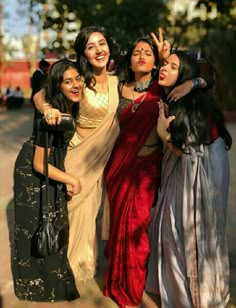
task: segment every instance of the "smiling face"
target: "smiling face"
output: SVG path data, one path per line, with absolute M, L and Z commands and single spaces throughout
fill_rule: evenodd
M 94 69 L 106 69 L 107 64 L 109 60 L 110 52 L 108 44 L 105 38 L 102 33 L 98 32 L 93 32 L 90 36 L 87 42 L 84 53 L 85 53 L 85 56 Z
M 144 75 L 148 78 L 144 78 L 147 79 L 151 78 L 151 73 L 155 65 L 155 57 L 153 51 L 151 47 L 147 42 L 141 41 L 137 43 L 137 44 L 133 50 L 130 61 L 132 71 L 135 73 L 135 76 L 140 75 Z
M 65 96 L 69 103 L 77 103 L 80 101 L 82 93 L 83 85 L 84 82 L 83 79 L 75 68 L 71 67 L 70 66 L 63 74 L 63 80 L 61 84 L 61 90 L 64 96 Z
M 171 54 L 164 62 L 159 71 L 159 76 L 158 83 L 166 90 L 167 90 L 174 85 L 178 78 L 180 65 L 180 61 L 177 55 L 175 54 Z

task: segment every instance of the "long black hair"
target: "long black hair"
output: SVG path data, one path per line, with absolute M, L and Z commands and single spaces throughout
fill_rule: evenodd
M 67 59 L 62 59 L 53 63 L 50 68 L 46 83 L 44 88 L 45 92 L 45 97 L 46 101 L 50 102 L 53 108 L 59 109 L 61 113 L 67 113 L 68 111 L 68 104 L 67 99 L 64 95 L 61 90 L 61 84 L 63 81 L 63 76 L 64 72 L 68 70 L 69 68 L 73 68 L 77 70 L 79 74 L 79 71 L 77 65 L 77 63 Z M 73 117 L 77 113 L 79 104 L 73 104 L 72 109 L 72 113 Z
M 115 60 L 115 62 L 120 60 L 119 59 L 121 50 L 120 49 L 119 45 L 115 43 L 113 39 L 108 35 L 107 31 L 104 27 L 100 26 L 87 26 L 89 27 L 82 28 L 77 36 L 75 40 L 74 47 L 76 54 L 77 59 L 77 63 L 85 79 L 85 83 L 88 88 L 92 89 L 95 85 L 96 83 L 93 72 L 93 68 L 92 66 L 87 59 L 85 55 L 85 51 L 86 45 L 91 34 L 95 32 L 97 32 L 101 33 L 104 37 L 108 45 L 110 52 L 110 57 L 107 66 L 109 66 L 109 63 L 111 59 Z
M 176 87 L 188 80 L 199 77 L 200 73 L 200 68 L 198 63 L 193 57 L 188 55 L 185 51 L 180 50 L 176 50 L 176 51 L 171 52 L 171 54 L 175 54 L 179 59 L 180 65 L 179 63 L 179 68 L 178 77 L 175 83 L 172 87 L 169 88 L 167 95 Z
M 210 144 L 214 138 L 213 133 L 216 127 L 217 127 L 219 135 L 224 139 L 226 149 L 229 150 L 232 144 L 232 138 L 225 126 L 224 121 L 224 116 L 212 94 L 205 90 L 201 89 L 196 89 L 191 92 L 177 101 L 169 104 L 169 115 L 176 115 L 176 119 L 170 123 L 170 129 L 172 140 L 176 147 L 187 153 L 189 147 L 189 143 L 197 145 L 206 144 Z M 178 77 L 176 83 L 170 90 L 170 91 L 175 87 L 185 81 L 198 77 L 200 73 L 200 69 L 197 61 L 185 52 L 183 51 L 175 51 L 170 54 L 175 54 L 179 58 L 180 64 Z M 189 140 L 189 135 L 191 136 L 191 140 Z

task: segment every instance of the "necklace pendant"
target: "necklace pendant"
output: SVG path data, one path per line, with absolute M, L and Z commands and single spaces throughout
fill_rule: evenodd
M 132 113 L 135 113 L 140 104 L 133 104 L 131 109 Z

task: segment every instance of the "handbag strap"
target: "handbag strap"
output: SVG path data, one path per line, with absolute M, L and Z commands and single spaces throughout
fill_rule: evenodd
M 59 135 L 58 137 L 58 151 L 55 151 L 55 163 L 58 168 L 61 168 L 62 159 L 61 156 L 61 139 Z M 56 189 L 56 205 L 59 206 L 60 206 L 60 199 L 59 190 L 61 190 L 61 185 L 58 183 L 57 182 Z
M 49 195 L 49 186 L 48 167 L 48 132 L 49 131 L 45 130 L 45 139 L 44 158 L 44 164 L 45 184 L 45 203 L 42 204 L 42 211 L 43 217 L 48 217 L 50 212 L 49 206 L 50 208 Z M 55 151 L 55 161 L 56 167 L 59 167 L 60 169 L 61 163 L 61 139 L 59 135 L 58 137 L 58 151 Z M 57 182 L 56 193 L 56 200 L 59 200 L 59 185 Z
M 49 186 L 48 169 L 48 132 L 49 131 L 45 130 L 45 140 L 44 157 L 44 165 L 45 183 L 45 204 L 43 201 L 42 207 L 42 211 L 43 217 L 50 213 L 49 212 L 49 205 L 50 207 L 49 200 Z

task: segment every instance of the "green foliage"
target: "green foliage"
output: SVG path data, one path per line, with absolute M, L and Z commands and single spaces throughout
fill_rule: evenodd
M 202 48 L 210 64 L 214 69 L 214 74 L 216 82 L 215 90 L 219 103 L 224 110 L 231 111 L 235 111 L 236 109 L 235 99 L 236 95 L 236 76 L 235 72 L 236 62 L 236 30 L 229 30 L 227 31 L 217 28 L 210 30 L 208 34 L 202 42 Z
M 55 10 L 58 14 L 53 14 L 50 13 L 42 15 L 37 11 L 39 7 L 38 4 L 43 4 L 48 3 L 48 1 L 26 0 L 17 0 L 22 3 L 22 8 L 30 5 L 31 11 L 32 22 L 38 22 L 37 16 L 41 17 L 41 29 L 54 28 L 58 33 L 57 42 L 62 45 L 62 31 L 67 23 L 77 21 L 76 34 L 81 26 L 96 25 L 101 25 L 107 28 L 108 32 L 121 46 L 125 50 L 130 42 L 141 36 L 148 34 L 152 31 L 156 32 L 159 26 L 166 30 L 165 36 L 171 43 L 173 48 L 201 49 L 214 69 L 217 85 L 216 89 L 219 100 L 225 110 L 235 110 L 234 101 L 236 94 L 235 85 L 236 83 L 234 69 L 236 65 L 236 11 L 232 11 L 236 4 L 236 0 L 199 0 L 197 4 L 196 8 L 205 7 L 207 19 L 198 16 L 193 19 L 189 20 L 186 7 L 186 12 L 181 12 L 174 14 L 171 10 L 171 1 L 161 0 L 58 0 L 50 1 L 55 6 Z M 70 12 L 74 12 L 76 19 L 70 21 L 68 17 Z M 211 14 L 215 6 L 217 9 L 217 13 L 213 18 Z M 73 51 L 73 41 L 68 43 Z
M 236 109 L 235 99 L 236 95 L 236 77 L 235 73 L 236 61 L 236 16 L 232 14 L 232 9 L 236 3 L 235 0 L 218 0 L 208 2 L 212 5 L 217 3 L 217 16 L 213 19 L 208 19 L 205 25 L 205 35 L 201 38 L 197 44 L 203 51 L 207 59 L 214 71 L 215 80 L 216 80 L 215 92 L 222 109 L 229 111 L 235 111 Z
M 236 96 L 236 76 L 235 72 L 236 62 L 236 11 L 231 10 L 236 6 L 236 0 L 218 0 L 214 1 L 200 0 L 198 2 L 197 9 L 201 5 L 205 6 L 207 14 L 207 18 L 205 19 L 199 16 L 187 22 L 187 12 L 180 13 L 173 19 L 168 31 L 173 48 L 182 47 L 180 48 L 191 49 L 197 51 L 202 50 L 207 60 L 214 72 L 214 77 L 216 81 L 215 92 L 222 109 L 230 111 L 236 110 L 235 98 Z M 217 13 L 213 19 L 210 15 L 215 5 L 217 8 Z
M 166 1 L 162 0 L 88 0 L 59 0 L 54 0 L 53 2 L 58 13 L 59 13 L 59 17 L 55 18 L 50 14 L 41 17 L 44 19 L 43 29 L 54 28 L 62 29 L 65 22 L 66 12 L 74 12 L 80 21 L 82 26 L 95 25 L 101 25 L 107 28 L 110 35 L 120 44 L 122 48 L 126 48 L 128 43 L 140 36 L 146 35 L 152 31 L 156 32 L 158 27 L 161 26 L 164 28 L 168 25 L 167 17 L 168 10 L 165 4 Z M 33 1 L 39 3 L 43 3 L 46 1 L 37 1 Z M 17 0 L 21 2 L 25 0 Z
M 163 1 L 153 0 L 119 0 L 121 1 L 113 0 L 109 0 L 109 2 L 105 0 L 101 1 L 96 0 L 90 2 L 87 11 L 84 16 L 80 13 L 80 17 L 82 21 L 82 26 L 85 26 L 93 24 L 97 24 L 102 25 L 107 28 L 109 33 L 113 36 L 122 47 L 126 48 L 128 43 L 140 36 L 146 35 L 152 31 L 157 31 L 158 26 L 162 26 L 164 29 L 167 24 L 167 9 Z M 87 2 L 86 0 L 79 2 Z
M 216 6 L 217 10 L 219 14 L 224 14 L 229 15 L 230 13 L 230 9 L 234 7 L 235 3 L 235 0 L 210 0 L 212 1 L 206 0 L 199 0 L 197 3 L 196 7 L 201 7 L 199 6 L 203 5 L 206 7 L 208 13 L 209 12 L 212 10 L 213 6 Z

